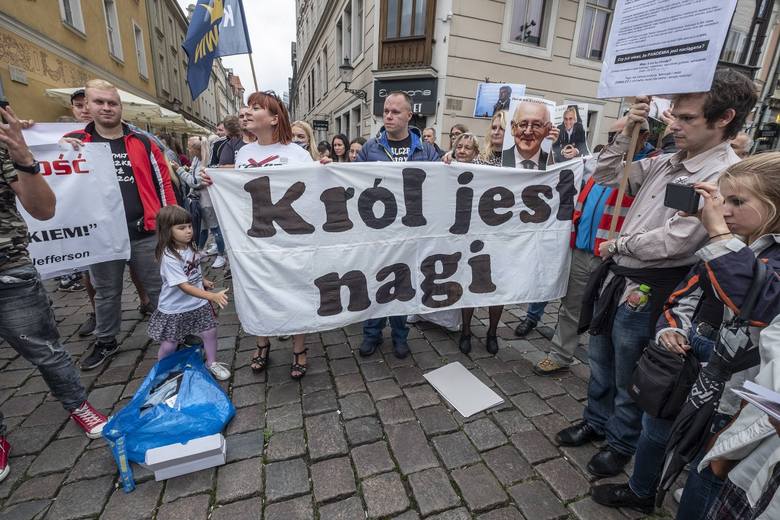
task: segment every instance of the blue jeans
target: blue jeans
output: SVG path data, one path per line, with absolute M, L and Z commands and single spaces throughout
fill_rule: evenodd
M 588 354 L 591 373 L 588 386 L 588 402 L 584 412 L 584 418 L 596 431 L 605 435 L 608 445 L 614 450 L 626 455 L 631 455 L 635 452 L 641 429 L 642 410 L 636 405 L 628 393 L 634 368 L 650 338 L 650 311 L 633 311 L 624 303 L 617 309 L 610 336 L 602 335 L 592 336 L 589 341 Z
M 543 314 L 546 306 L 548 302 L 538 302 L 529 304 L 527 309 L 526 318 L 532 320 L 535 322 L 539 322 Z
M 33 265 L 28 265 L 9 269 L 0 272 L 0 336 L 15 349 L 18 354 L 37 367 L 55 398 L 59 400 L 67 411 L 72 411 L 79 407 L 86 399 L 86 392 L 80 381 L 79 375 L 67 351 L 60 340 L 49 298 Z M 0 435 L 5 435 L 5 428 L 2 424 L 2 413 L 0 413 Z
M 225 252 L 225 247 L 223 238 L 221 232 L 220 228 L 218 226 L 210 229 L 201 229 L 198 237 L 197 244 L 198 249 L 202 249 L 205 245 L 208 239 L 208 234 L 210 230 L 213 235 L 215 242 L 217 246 L 218 255 L 222 256 Z
M 389 318 L 392 334 L 391 332 L 392 340 L 394 345 L 406 343 L 409 331 L 406 321 L 407 317 L 405 316 L 392 316 L 388 318 L 378 318 L 365 320 L 363 328 L 363 342 L 370 342 L 377 345 L 382 344 L 382 332 Z
M 696 469 L 707 451 L 702 449 L 698 456 L 692 464 L 680 502 L 676 520 L 704 520 L 708 512 L 714 503 L 724 485 L 724 481 L 717 477 L 708 466 L 700 472 Z M 717 432 L 723 429 L 733 417 L 723 414 L 716 414 L 713 420 L 712 431 Z
M 629 486 L 634 493 L 641 497 L 655 496 L 665 461 L 665 452 L 674 419 L 662 419 L 643 414 L 642 421 L 642 429 L 635 455 L 635 464 L 634 471 L 629 481 Z M 714 342 L 708 338 L 697 335 L 694 328 L 689 335 L 689 343 L 692 347 L 691 352 L 700 362 L 708 362 L 714 346 Z

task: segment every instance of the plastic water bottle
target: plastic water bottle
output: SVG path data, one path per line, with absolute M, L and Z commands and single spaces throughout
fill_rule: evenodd
M 638 288 L 634 289 L 629 295 L 626 303 L 630 309 L 636 312 L 643 310 L 648 303 L 651 291 L 650 285 L 641 284 Z

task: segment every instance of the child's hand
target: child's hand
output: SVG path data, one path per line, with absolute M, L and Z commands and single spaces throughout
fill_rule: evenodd
M 211 281 L 204 278 L 203 281 L 203 283 L 204 289 L 209 290 L 213 289 L 215 285 L 214 282 Z
M 227 305 L 228 301 L 226 294 L 228 289 L 223 290 L 215 293 L 210 293 L 209 298 L 210 301 L 218 305 L 221 310 Z

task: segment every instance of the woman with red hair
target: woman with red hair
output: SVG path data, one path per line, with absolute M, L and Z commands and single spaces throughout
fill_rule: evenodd
M 246 131 L 255 135 L 258 140 L 242 147 L 236 154 L 235 168 L 245 168 L 272 167 L 297 163 L 309 163 L 313 161 L 309 153 L 303 148 L 292 141 L 292 130 L 288 113 L 283 103 L 273 91 L 254 92 L 248 99 L 248 109 L 245 115 Z M 305 334 L 293 335 L 293 361 L 291 367 L 291 378 L 301 379 L 306 373 L 306 354 L 308 349 L 304 345 Z M 257 349 L 251 360 L 251 369 L 256 372 L 264 371 L 269 362 L 270 342 L 268 337 L 258 336 L 256 340 Z M 211 179 L 203 174 L 204 183 L 211 184 Z

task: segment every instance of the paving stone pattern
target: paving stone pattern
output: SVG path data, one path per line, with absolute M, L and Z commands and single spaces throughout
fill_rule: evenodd
M 0 486 L 0 519 L 215 519 L 420 519 L 585 519 L 642 518 L 636 512 L 605 509 L 589 500 L 589 489 L 593 479 L 583 470 L 597 446 L 560 449 L 553 439 L 558 429 L 579 420 L 586 396 L 588 369 L 584 358 L 568 373 L 550 379 L 534 376 L 530 367 L 549 350 L 558 304 L 550 304 L 541 326 L 523 339 L 513 337 L 512 329 L 524 315 L 524 305 L 506 307 L 499 330 L 501 350 L 495 357 L 486 353 L 483 342 L 487 323 L 487 310 L 477 310 L 472 328 L 479 340 L 467 357 L 458 352 L 456 334 L 424 322 L 413 325 L 409 336 L 412 354 L 404 361 L 394 358 L 388 328 L 383 346 L 371 357 L 362 359 L 357 352 L 363 334 L 360 324 L 307 336 L 309 372 L 301 382 L 290 380 L 291 342 L 273 339 L 270 366 L 266 373 L 254 374 L 248 366 L 255 341 L 242 332 L 232 304 L 220 313 L 219 359 L 232 367 L 233 377 L 223 385 L 238 410 L 227 430 L 228 465 L 157 483 L 150 472 L 135 465 L 136 491 L 126 495 L 118 485 L 113 460 L 104 440 L 88 441 L 70 421 L 36 372 L 5 343 L 0 343 L 0 401 L 11 444 L 11 474 Z M 81 374 L 92 403 L 107 413 L 115 412 L 127 403 L 156 359 L 157 345 L 149 341 L 133 287 L 127 279 L 122 300 L 121 353 L 99 369 Z M 505 399 L 504 404 L 466 419 L 446 403 L 421 377 L 427 370 L 458 360 Z M 59 292 L 47 281 L 60 331 L 68 350 L 76 360 L 90 350 L 90 339 L 79 338 L 76 331 L 89 309 L 85 295 Z M 222 286 L 222 272 L 209 273 Z M 626 474 L 610 481 L 626 481 Z

